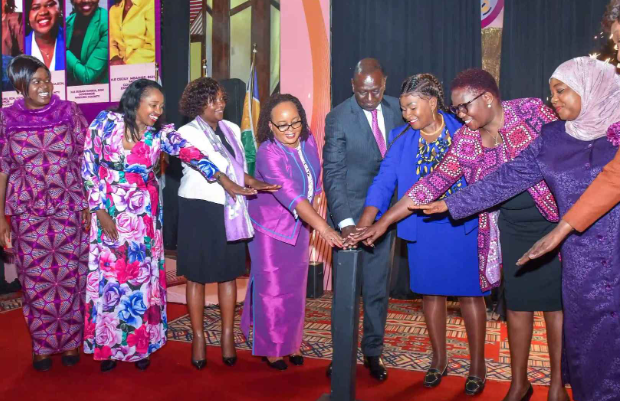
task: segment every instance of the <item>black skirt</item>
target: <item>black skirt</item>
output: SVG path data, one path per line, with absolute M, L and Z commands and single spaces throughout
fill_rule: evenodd
M 555 228 L 556 224 L 548 221 L 542 216 L 529 192 L 525 191 L 502 204 L 500 208 L 499 226 L 503 266 L 504 292 L 507 309 L 515 311 L 562 311 L 562 275 L 561 264 L 557 251 L 547 254 L 540 258 L 532 260 L 523 266 L 516 266 L 517 260 L 534 245 L 534 243 Z
M 210 283 L 231 281 L 245 273 L 246 255 L 246 241 L 227 242 L 224 220 L 224 206 L 219 204 L 202 200 L 190 199 L 179 197 L 179 210 L 177 260 L 177 275 L 183 276 L 190 281 L 200 283 Z

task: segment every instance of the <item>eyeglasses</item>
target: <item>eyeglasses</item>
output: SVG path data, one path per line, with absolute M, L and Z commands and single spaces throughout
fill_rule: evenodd
M 468 112 L 468 105 L 469 105 L 476 100 L 482 96 L 482 95 L 487 92 L 483 92 L 471 100 L 465 103 L 462 103 L 455 106 L 450 106 L 450 110 L 453 114 L 457 115 L 460 113 L 467 114 Z
M 293 129 L 297 129 L 301 127 L 302 125 L 302 121 L 300 120 L 301 121 L 297 121 L 290 124 L 284 124 L 278 125 L 272 121 L 270 122 L 273 126 L 277 127 L 280 132 L 285 132 L 292 128 Z

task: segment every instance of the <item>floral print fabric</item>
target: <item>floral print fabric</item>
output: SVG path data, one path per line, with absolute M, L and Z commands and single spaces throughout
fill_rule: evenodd
M 103 232 L 95 213 L 92 216 L 86 296 L 86 315 L 84 333 L 84 351 L 93 354 L 95 360 L 112 359 L 131 362 L 144 359 L 165 344 L 167 324 L 165 302 L 166 286 L 163 254 L 162 217 L 157 180 L 153 171 L 162 151 L 175 156 L 196 168 L 210 181 L 218 170 L 209 160 L 176 133 L 173 126 L 167 126 L 157 132 L 152 128 L 145 132 L 142 139 L 129 151 L 123 148 L 124 123 L 122 114 L 103 111 L 93 122 L 86 138 L 82 173 L 91 211 L 106 210 L 116 224 L 119 239 L 113 240 Z

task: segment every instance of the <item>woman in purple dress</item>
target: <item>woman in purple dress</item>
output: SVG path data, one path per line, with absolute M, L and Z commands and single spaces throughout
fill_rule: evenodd
M 312 201 L 321 190 L 319 183 L 321 170 L 319 157 L 315 141 L 308 128 L 305 111 L 297 98 L 287 94 L 279 94 L 271 97 L 263 109 L 259 118 L 258 139 L 261 143 L 257 153 L 255 175 L 258 180 L 282 186 L 278 191 L 271 193 L 259 193 L 255 199 L 250 200 L 249 213 L 256 233 L 249 246 L 252 263 L 250 283 L 248 287 L 241 325 L 244 334 L 250 338 L 249 328 L 253 326 L 253 355 L 263 356 L 269 366 L 279 370 L 288 369 L 283 357 L 288 355 L 291 363 L 295 365 L 303 365 L 300 349 L 303 333 L 307 277 L 309 260 L 309 226 L 316 230 L 330 246 L 342 246 L 343 240 L 312 207 Z
M 87 232 L 82 223 L 88 224 L 87 207 L 80 176 L 80 166 L 87 123 L 76 103 L 60 100 L 55 94 L 49 69 L 40 60 L 22 55 L 15 58 L 8 67 L 8 77 L 22 97 L 11 106 L 0 111 L 0 243 L 3 247 L 10 241 L 14 249 L 15 262 L 23 289 L 24 304 L 23 311 L 32 339 L 34 368 L 40 371 L 49 370 L 52 363 L 50 354 L 63 353 L 62 363 L 67 366 L 75 365 L 79 360 L 78 348 L 82 341 L 87 249 Z M 7 224 L 4 214 L 11 216 L 11 227 Z
M 560 212 L 563 216 L 617 152 L 617 137 L 612 141 L 604 137 L 608 127 L 620 119 L 620 83 L 613 65 L 586 57 L 581 57 L 564 62 L 553 74 L 550 80 L 551 102 L 562 120 L 545 125 L 539 138 L 516 158 L 482 181 L 466 188 L 450 198 L 421 207 L 429 214 L 448 210 L 454 218 L 462 218 L 493 206 L 509 198 L 542 179 L 547 182 L 557 201 Z M 571 235 L 561 246 L 563 269 L 564 347 L 563 371 L 565 380 L 571 384 L 575 401 L 605 401 L 618 400 L 620 388 L 620 207 L 616 206 L 581 235 Z

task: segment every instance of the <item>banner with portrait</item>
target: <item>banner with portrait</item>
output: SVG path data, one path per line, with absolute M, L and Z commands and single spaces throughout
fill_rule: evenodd
M 126 87 L 133 81 L 139 78 L 156 79 L 156 63 L 159 59 L 159 41 L 160 0 L 2 0 L 2 107 L 10 106 L 20 95 L 14 90 L 6 73 L 7 66 L 14 57 L 20 54 L 28 54 L 41 60 L 50 70 L 55 92 L 60 98 L 75 101 L 84 109 L 102 109 L 119 100 Z M 85 114 L 94 115 L 95 111 Z

